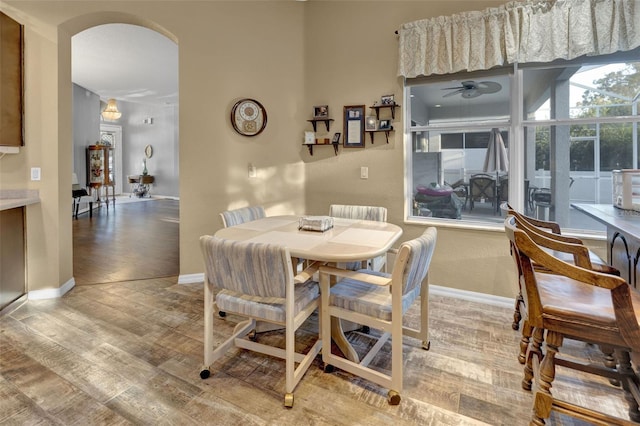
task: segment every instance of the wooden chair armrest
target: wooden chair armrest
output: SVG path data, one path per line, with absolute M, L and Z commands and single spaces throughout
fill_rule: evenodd
M 350 278 L 359 281 L 365 282 L 376 285 L 383 286 L 387 286 L 391 284 L 392 280 L 390 277 L 385 277 L 376 275 L 372 275 L 360 272 L 348 270 L 327 266 L 320 266 L 319 270 L 321 275 L 324 274 L 332 275 L 345 278 Z
M 526 233 L 515 234 L 516 244 L 517 248 L 525 253 L 530 259 L 552 272 L 588 284 L 608 289 L 614 289 L 621 285 L 628 285 L 624 279 L 613 275 L 596 272 L 585 268 L 567 263 L 542 250 Z
M 540 246 L 557 252 L 568 253 L 573 255 L 575 265 L 587 269 L 593 269 L 588 248 L 585 245 L 564 242 L 550 238 L 543 234 L 532 233 L 525 231 L 534 242 Z
M 326 262 L 315 261 L 309 265 L 306 269 L 299 273 L 294 277 L 294 284 L 302 284 L 306 282 L 311 279 L 312 279 L 313 275 L 317 272 L 320 266 L 326 264 Z

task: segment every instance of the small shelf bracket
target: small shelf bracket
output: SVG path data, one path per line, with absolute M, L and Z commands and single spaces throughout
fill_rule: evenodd
M 395 111 L 396 107 L 401 107 L 399 106 L 401 105 L 393 103 L 395 104 L 376 105 L 369 107 L 374 110 L 375 110 L 376 114 L 376 119 L 379 120 L 379 115 L 380 109 L 384 109 L 386 108 L 390 109 L 391 113 L 392 119 L 395 119 Z
M 317 130 L 317 122 L 324 122 L 327 130 L 327 133 L 330 129 L 330 123 L 334 121 L 334 119 L 324 118 L 315 118 L 313 119 L 306 120 L 312 123 L 312 125 L 315 133 Z
M 383 132 L 385 133 L 386 141 L 387 145 L 389 142 L 389 133 L 394 130 L 392 126 L 390 129 L 379 130 L 371 131 L 367 131 L 368 134 L 369 132 L 371 143 L 372 145 L 374 142 L 374 134 Z

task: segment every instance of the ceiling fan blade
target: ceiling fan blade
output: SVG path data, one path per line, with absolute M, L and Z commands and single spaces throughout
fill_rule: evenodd
M 477 83 L 474 81 L 468 80 L 470 81 L 463 81 L 461 82 L 462 86 L 466 89 L 473 89 L 477 88 Z
M 456 95 L 465 91 L 466 90 L 462 88 L 458 88 L 458 89 L 444 95 L 443 98 L 450 97 Z
M 477 84 L 476 89 L 482 93 L 482 94 L 486 94 L 495 93 L 501 90 L 502 86 L 499 83 L 490 81 L 483 81 L 478 83 Z

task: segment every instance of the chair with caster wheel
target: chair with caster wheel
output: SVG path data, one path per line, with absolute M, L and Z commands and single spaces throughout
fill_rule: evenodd
M 423 349 L 428 350 L 428 271 L 435 247 L 437 235 L 436 228 L 430 227 L 418 238 L 403 243 L 398 250 L 391 274 L 369 270 L 352 271 L 325 266 L 320 266 L 322 340 L 327 343 L 323 344 L 322 356 L 326 372 L 331 371 L 334 366 L 384 387 L 388 388 L 388 402 L 392 405 L 399 404 L 403 387 L 403 335 L 421 340 Z M 332 353 L 330 342 L 332 330 L 332 319 L 343 319 L 383 331 L 382 335 L 362 359 L 350 360 Z M 391 375 L 370 367 L 371 361 L 391 337 Z M 403 316 L 417 298 L 420 298 L 420 329 L 413 329 L 403 325 Z M 331 276 L 343 277 L 338 283 L 330 287 Z M 358 358 L 355 351 L 349 351 Z
M 201 236 L 200 241 L 205 267 L 204 316 L 204 367 L 200 374 L 203 379 L 209 377 L 211 366 L 233 347 L 245 349 L 280 358 L 285 360 L 285 391 L 284 406 L 293 407 L 293 391 L 321 349 L 322 343 L 319 338 L 303 353 L 296 352 L 295 332 L 319 306 L 319 294 L 318 283 L 310 279 L 319 267 L 315 263 L 294 278 L 290 252 L 286 247 L 270 244 L 231 241 L 209 236 Z M 246 338 L 256 327 L 257 321 L 271 323 L 284 328 L 285 336 L 285 349 L 256 342 Z M 235 327 L 232 336 L 215 348 L 213 343 L 214 311 L 218 308 L 224 312 L 243 317 Z

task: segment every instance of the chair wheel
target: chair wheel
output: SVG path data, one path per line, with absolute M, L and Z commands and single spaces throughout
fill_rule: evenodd
M 284 406 L 288 408 L 294 407 L 293 406 L 294 402 L 294 397 L 293 393 L 286 393 L 284 399 Z
M 218 315 L 222 318 L 226 317 L 226 312 L 222 311 L 220 311 L 219 310 Z
M 200 376 L 203 380 L 208 378 L 209 376 L 210 378 L 210 370 L 208 369 L 204 369 L 200 372 Z
M 248 335 L 249 339 L 254 342 L 258 341 L 257 340 L 257 333 L 255 329 L 253 329 Z
M 335 369 L 335 367 L 333 365 L 329 364 L 325 364 L 324 367 L 324 372 L 327 373 L 332 373 Z
M 422 349 L 427 350 L 427 352 L 430 348 L 430 341 L 422 341 Z
M 391 390 L 389 390 L 388 395 L 388 403 L 391 405 L 398 405 L 400 402 L 401 398 L 399 393 L 395 391 Z
M 370 332 L 370 327 L 365 325 L 363 325 L 360 330 L 362 333 L 369 334 Z

